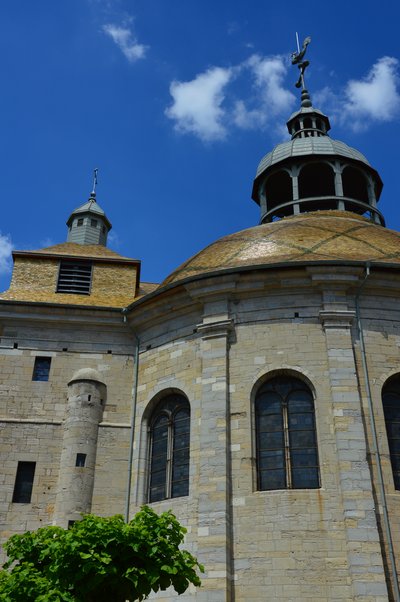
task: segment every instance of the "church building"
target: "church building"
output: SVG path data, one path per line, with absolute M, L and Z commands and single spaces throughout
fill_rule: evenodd
M 400 234 L 385 227 L 384 217 L 378 208 L 382 187 L 381 177 L 360 151 L 329 137 L 330 119 L 313 105 L 304 83 L 305 62 L 300 63 L 301 106 L 286 122 L 291 139 L 276 146 L 259 161 L 251 197 L 260 207 L 260 225 L 220 238 L 182 264 L 158 285 L 141 281 L 140 260 L 124 257 L 106 247 L 111 223 L 92 192 L 88 201 L 70 213 L 66 242 L 38 250 L 13 252 L 14 266 L 10 288 L 0 296 L 0 446 L 2 460 L 0 506 L 1 542 L 13 534 L 53 524 L 66 527 L 85 513 L 131 517 L 145 503 L 159 512 L 171 509 L 187 530 L 185 546 L 206 567 L 201 589 L 192 587 L 178 599 L 201 602 L 330 601 L 385 602 L 399 599 L 400 536 Z M 177 593 L 166 591 L 153 597 L 165 602 L 177 599 Z

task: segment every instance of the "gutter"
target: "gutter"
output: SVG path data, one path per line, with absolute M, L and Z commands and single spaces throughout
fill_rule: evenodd
M 378 478 L 378 487 L 381 499 L 383 518 L 383 524 L 388 546 L 390 563 L 393 579 L 394 598 L 396 602 L 400 602 L 400 594 L 397 571 L 394 552 L 393 541 L 389 518 L 386 495 L 384 486 L 382 465 L 379 451 L 379 447 L 372 398 L 368 368 L 361 315 L 360 311 L 359 300 L 363 289 L 370 274 L 370 265 L 367 261 L 365 265 L 365 276 L 357 291 L 355 298 L 356 324 L 359 337 L 363 371 L 365 384 L 365 388 L 368 404 L 368 409 L 372 434 L 372 450 L 376 463 Z

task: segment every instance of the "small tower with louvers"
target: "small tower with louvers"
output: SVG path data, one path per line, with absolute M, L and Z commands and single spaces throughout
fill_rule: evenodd
M 87 202 L 75 209 L 71 214 L 67 222 L 68 230 L 67 242 L 88 245 L 97 244 L 107 246 L 107 237 L 112 225 L 108 219 L 104 211 L 99 205 L 96 200 L 96 194 L 92 192 Z

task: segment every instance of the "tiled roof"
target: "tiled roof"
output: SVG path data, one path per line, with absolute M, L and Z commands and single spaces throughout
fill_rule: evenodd
M 339 211 L 318 211 L 285 218 L 279 221 L 261 225 L 221 238 L 190 258 L 165 279 L 162 286 L 174 283 L 189 277 L 195 277 L 218 271 L 255 266 L 302 262 L 302 263 L 332 261 L 364 261 L 395 264 L 400 264 L 400 233 L 379 226 L 356 214 Z
M 16 256 L 38 255 L 49 256 L 67 256 L 87 258 L 111 260 L 124 262 L 138 262 L 138 260 L 122 256 L 114 251 L 102 245 L 95 244 L 93 245 L 88 245 L 66 242 L 37 250 L 19 251 L 14 251 L 13 255 Z

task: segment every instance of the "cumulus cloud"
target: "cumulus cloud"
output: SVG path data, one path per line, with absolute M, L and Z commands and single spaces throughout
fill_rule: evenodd
M 264 127 L 275 115 L 288 113 L 296 97 L 284 87 L 283 82 L 287 69 L 284 59 L 278 56 L 264 57 L 254 55 L 245 61 L 229 68 L 213 67 L 198 75 L 191 81 L 183 82 L 173 81 L 169 89 L 174 102 L 166 111 L 166 115 L 175 122 L 175 129 L 184 133 L 192 133 L 204 141 L 223 140 L 231 128 L 251 129 L 257 127 Z M 247 91 L 239 96 L 234 89 L 233 82 L 241 78 L 245 79 L 240 89 Z
M 393 57 L 386 56 L 381 58 L 375 63 L 366 77 L 361 80 L 350 80 L 347 85 L 345 91 L 344 111 L 346 116 L 354 119 L 353 126 L 356 129 L 365 129 L 369 121 L 389 121 L 394 118 L 400 107 L 400 96 L 397 90 L 398 82 L 398 61 Z
M 252 98 L 247 101 L 240 99 L 236 101 L 234 111 L 234 120 L 237 126 L 245 129 L 264 126 L 271 118 L 283 113 L 288 113 L 295 100 L 294 94 L 284 87 L 283 83 L 287 70 L 283 57 L 279 56 L 267 57 L 261 57 L 258 55 L 254 55 L 242 65 L 250 70 L 253 77 L 256 94 Z
M 206 142 L 224 138 L 226 134 L 226 129 L 223 123 L 225 111 L 221 106 L 224 100 L 224 90 L 231 79 L 233 74 L 232 70 L 228 68 L 214 67 L 201 74 L 191 81 L 185 82 L 173 81 L 170 87 L 170 93 L 173 99 L 173 104 L 166 111 L 166 115 L 175 122 L 175 127 L 178 131 L 193 133 Z
M 358 80 L 351 79 L 340 92 L 333 91 L 330 87 L 326 87 L 314 94 L 314 104 L 320 106 L 339 122 L 355 131 L 365 131 L 375 122 L 386 122 L 396 118 L 400 109 L 400 95 L 398 91 L 399 82 L 398 69 L 398 61 L 393 57 L 382 57 L 374 64 L 365 78 Z
M 13 247 L 11 240 L 9 236 L 0 234 L 0 274 L 3 274 L 9 272 L 11 268 L 11 254 Z
M 103 26 L 103 30 L 107 35 L 111 37 L 114 42 L 118 46 L 129 62 L 134 62 L 145 57 L 146 52 L 148 47 L 139 43 L 132 29 L 125 25 L 122 26 L 109 23 Z

